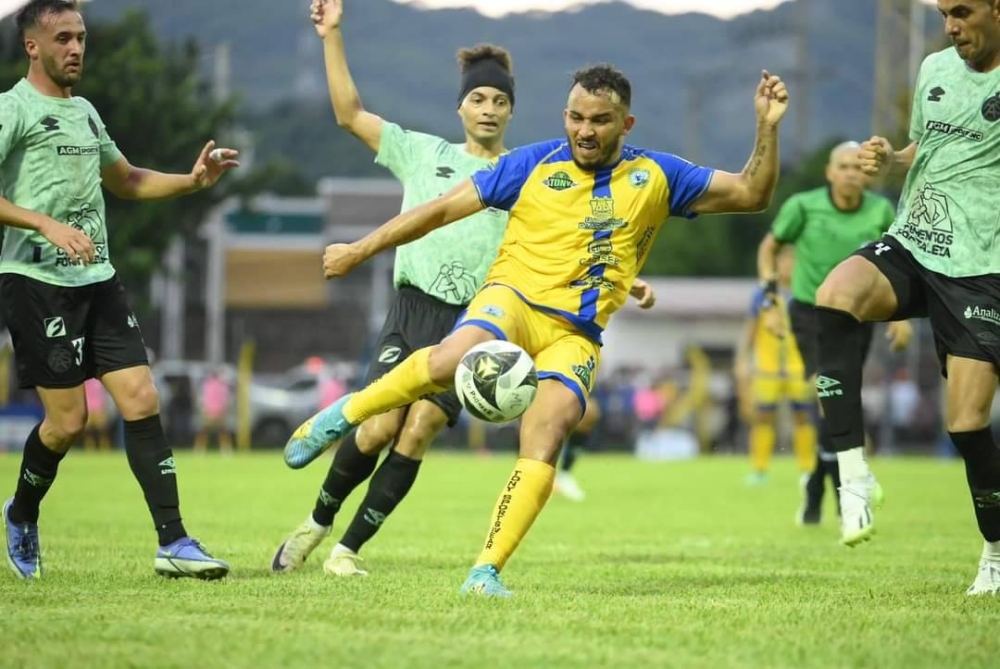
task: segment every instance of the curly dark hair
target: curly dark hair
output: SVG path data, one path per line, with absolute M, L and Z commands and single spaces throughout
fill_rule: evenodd
M 19 38 L 23 41 L 25 30 L 33 26 L 37 26 L 41 17 L 49 13 L 60 14 L 65 11 L 78 11 L 77 2 L 73 0 L 32 0 L 17 12 L 15 22 L 18 32 Z
M 480 61 L 489 59 L 497 62 L 508 74 L 512 74 L 512 58 L 507 50 L 491 44 L 480 44 L 470 48 L 463 48 L 458 51 L 456 55 L 462 73 L 466 72 L 472 65 Z
M 593 94 L 602 91 L 608 91 L 617 94 L 621 102 L 625 107 L 629 107 L 631 102 L 631 84 L 627 77 L 612 65 L 606 64 L 600 64 L 578 70 L 574 73 L 571 88 L 578 84 L 587 91 Z

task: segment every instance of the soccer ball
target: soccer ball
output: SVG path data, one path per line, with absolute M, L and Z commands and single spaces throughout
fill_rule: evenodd
M 515 344 L 497 340 L 476 345 L 463 356 L 455 373 L 455 390 L 462 405 L 472 416 L 488 422 L 503 423 L 513 420 L 524 413 L 535 397 L 538 381 L 534 361 L 525 351 Z

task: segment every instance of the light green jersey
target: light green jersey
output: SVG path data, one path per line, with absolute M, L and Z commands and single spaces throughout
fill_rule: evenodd
M 496 256 L 504 234 L 508 216 L 507 212 L 490 208 L 432 232 L 420 239 L 402 246 L 396 250 L 394 273 L 395 286 L 410 285 L 439 300 L 454 305 L 467 305 L 481 286 Z M 480 169 L 491 167 L 494 161 L 470 155 L 462 145 L 452 144 L 439 137 L 404 130 L 394 123 L 385 122 L 382 127 L 377 163 L 388 168 L 402 183 L 404 191 L 402 211 L 406 211 L 440 196 Z
M 772 233 L 778 242 L 795 245 L 795 259 L 791 281 L 792 292 L 795 300 L 814 305 L 816 291 L 833 268 L 864 244 L 880 237 L 893 223 L 894 207 L 885 197 L 866 191 L 857 209 L 847 211 L 836 207 L 827 186 L 793 195 L 784 203 L 772 225 Z
M 94 242 L 96 253 L 94 264 L 74 265 L 65 253 L 36 232 L 9 226 L 5 228 L 0 263 L 0 273 L 20 274 L 54 285 L 71 287 L 91 284 L 111 278 L 115 274 L 109 256 L 100 168 L 121 159 L 121 154 L 109 136 L 100 117 L 92 105 L 82 97 L 59 98 L 42 95 L 25 78 L 0 96 L 0 194 L 17 206 L 43 214 L 86 233 Z
M 952 47 L 926 57 L 920 69 L 911 118 L 910 138 L 919 144 L 914 162 L 907 176 L 896 219 L 889 233 L 899 240 L 925 268 L 954 277 L 1000 273 L 1000 191 L 996 188 L 1000 175 L 1000 69 L 987 73 L 979 73 L 969 68 Z

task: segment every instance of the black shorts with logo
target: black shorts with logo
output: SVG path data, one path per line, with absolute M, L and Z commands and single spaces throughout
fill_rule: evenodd
M 390 307 L 372 357 L 365 383 L 366 385 L 376 380 L 394 368 L 403 360 L 416 350 L 437 344 L 451 332 L 465 307 L 442 302 L 411 286 L 400 286 Z M 448 418 L 448 426 L 455 426 L 462 408 L 454 389 L 425 398 L 441 408 Z
M 897 298 L 898 308 L 892 320 L 929 317 L 934 335 L 936 351 L 944 374 L 948 355 L 987 361 L 1000 368 L 1000 275 L 994 274 L 965 277 L 950 277 L 930 270 L 922 266 L 900 242 L 891 236 L 885 234 L 880 240 L 870 243 L 855 253 L 871 261 L 890 282 Z
M 53 285 L 21 275 L 8 273 L 0 275 L 0 308 L 11 336 L 20 388 L 70 388 L 111 371 L 148 364 L 146 349 L 137 321 L 128 304 L 123 286 L 116 276 L 102 282 L 78 287 L 66 287 Z
M 792 332 L 803 361 L 807 379 L 818 373 L 819 362 L 817 317 L 814 305 L 793 299 L 789 305 L 789 318 Z M 872 343 L 874 332 L 874 323 L 865 323 L 864 343 L 862 355 L 862 360 L 866 360 Z

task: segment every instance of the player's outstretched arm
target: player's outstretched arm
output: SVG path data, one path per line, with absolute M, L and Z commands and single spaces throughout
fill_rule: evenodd
M 360 139 L 373 151 L 379 152 L 383 119 L 376 115 L 365 110 L 348 67 L 340 26 L 342 17 L 344 0 L 313 0 L 311 4 L 311 19 L 319 36 L 323 40 L 324 56 L 329 94 L 338 125 L 344 128 Z
M 213 186 L 226 171 L 239 165 L 236 159 L 238 152 L 232 149 L 215 149 L 215 141 L 209 141 L 203 149 L 189 174 L 170 174 L 133 166 L 124 157 L 103 167 L 101 172 L 102 182 L 105 188 L 118 197 L 124 199 L 145 200 L 164 199 L 189 194 Z
M 328 279 L 346 275 L 357 266 L 382 251 L 402 245 L 420 238 L 432 231 L 486 209 L 471 179 L 467 179 L 451 190 L 431 201 L 398 215 L 361 240 L 350 244 L 334 244 L 327 247 L 324 256 L 324 276 Z
M 760 211 L 768 207 L 779 175 L 779 153 L 778 130 L 780 122 L 787 110 L 789 97 L 785 84 L 780 78 L 763 71 L 755 95 L 755 107 L 757 119 L 757 131 L 755 145 L 749 161 L 741 172 L 737 174 L 716 170 L 705 193 L 690 206 L 693 213 L 742 213 Z

